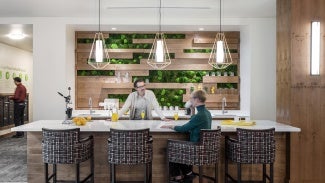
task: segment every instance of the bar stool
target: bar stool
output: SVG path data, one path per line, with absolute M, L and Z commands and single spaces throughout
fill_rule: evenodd
M 237 128 L 237 139 L 226 137 L 225 144 L 225 182 L 227 183 L 229 179 L 238 183 L 242 182 L 241 177 L 241 164 L 263 164 L 263 182 L 265 183 L 267 178 L 271 183 L 274 183 L 273 165 L 275 158 L 275 143 L 274 136 L 275 130 L 274 128 L 266 129 L 255 130 L 251 129 L 245 129 Z M 228 166 L 229 160 L 237 164 L 237 181 L 231 176 L 228 171 Z M 266 164 L 269 164 L 269 175 L 267 175 L 266 170 Z
M 43 128 L 42 131 L 43 138 L 42 141 L 42 154 L 43 160 L 45 167 L 45 182 L 48 183 L 53 177 L 53 183 L 57 183 L 57 164 L 75 164 L 76 171 L 76 175 L 75 183 L 83 183 L 89 180 L 92 183 L 94 182 L 94 148 L 93 135 L 83 139 L 80 139 L 80 128 L 57 130 L 47 129 Z M 90 159 L 90 174 L 85 178 L 81 182 L 80 177 L 80 163 L 84 162 Z M 49 175 L 48 164 L 52 164 L 53 168 L 53 172 L 52 175 Z
M 167 172 L 168 176 L 168 181 L 170 180 L 169 165 L 170 162 L 197 166 L 199 167 L 199 182 L 201 183 L 204 177 L 205 178 L 209 179 L 216 183 L 218 182 L 218 164 L 220 156 L 220 146 L 221 130 L 219 126 L 217 129 L 210 130 L 208 129 L 202 129 L 200 132 L 200 142 L 196 143 L 194 142 L 174 140 L 168 140 L 167 145 L 167 165 L 168 169 Z M 203 165 L 214 165 L 215 174 L 214 178 L 206 175 L 203 175 L 202 168 Z
M 144 181 L 146 183 L 152 181 L 152 159 L 153 151 L 152 138 L 149 132 L 149 128 L 145 129 L 133 130 L 121 130 L 110 128 L 110 136 L 108 139 L 108 161 L 110 165 L 110 172 L 111 182 L 114 183 L 116 182 L 116 165 L 134 165 L 145 164 Z

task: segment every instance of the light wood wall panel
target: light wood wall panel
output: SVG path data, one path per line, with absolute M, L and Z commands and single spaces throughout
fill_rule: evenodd
M 324 32 L 325 28 L 325 0 L 277 0 L 277 121 L 287 123 L 299 127 L 302 131 L 296 134 L 292 134 L 291 149 L 291 160 L 290 183 L 321 183 L 325 182 L 324 174 L 325 170 L 324 161 L 325 163 L 325 127 L 324 123 L 325 117 L 325 61 L 324 57 L 325 49 L 325 36 Z M 311 20 L 319 20 L 321 23 L 321 59 L 320 76 L 310 76 L 310 48 Z
M 184 34 L 186 39 L 166 39 L 169 50 L 169 52 L 174 54 L 175 58 L 172 59 L 172 63 L 163 70 L 195 70 L 193 71 L 205 70 L 212 71 L 213 68 L 207 63 L 211 53 L 185 53 L 184 49 L 211 49 L 217 32 L 201 32 L 197 33 L 193 32 L 172 32 L 164 34 Z M 76 76 L 76 109 L 85 109 L 89 108 L 88 103 L 89 96 L 93 98 L 93 107 L 98 109 L 98 103 L 106 98 L 108 94 L 125 94 L 132 91 L 133 86 L 131 82 L 127 84 L 114 82 L 114 77 L 110 76 L 103 76 L 99 77 L 89 76 Z M 206 77 L 201 85 L 211 87 L 213 83 L 216 87 L 218 83 L 237 83 L 237 92 L 235 93 L 237 100 L 229 103 L 227 106 L 228 109 L 240 109 L 239 91 L 240 89 L 240 74 L 239 70 L 240 62 L 240 32 L 236 31 L 232 32 L 225 32 L 229 47 L 238 51 L 238 53 L 231 53 L 234 65 L 237 65 L 237 75 L 235 80 L 231 76 L 227 80 L 227 76 L 216 79 L 207 79 Z M 93 39 L 94 32 L 76 32 L 76 71 L 81 70 L 96 70 L 86 63 L 87 61 L 91 45 L 90 41 Z M 109 64 L 104 70 L 115 70 L 115 76 L 119 71 L 122 77 L 128 71 L 130 77 L 135 76 L 149 76 L 149 71 L 153 69 L 147 63 L 147 59 L 141 59 L 139 64 Z M 110 55 L 110 58 L 115 58 L 126 59 L 133 58 L 133 53 L 150 53 L 150 48 L 147 49 L 107 49 Z M 188 96 L 190 92 L 189 87 L 194 86 L 198 86 L 198 83 L 193 83 L 185 84 L 187 88 L 183 87 L 183 84 L 167 83 L 150 83 L 147 87 L 151 89 L 158 88 L 163 88 L 167 86 L 172 89 L 185 88 Z M 211 96 L 211 100 L 207 101 L 207 107 L 216 109 L 221 105 L 221 101 L 217 100 L 222 96 L 216 93 L 216 96 Z M 151 44 L 154 39 L 137 39 L 133 38 L 132 43 L 142 43 Z M 87 38 L 90 40 L 83 40 L 87 43 L 78 43 L 78 38 Z M 118 34 L 137 34 L 137 32 L 119 32 Z M 105 37 L 109 37 L 109 33 L 105 33 Z M 138 32 L 140 34 L 146 34 L 145 32 Z M 147 34 L 156 34 L 152 32 Z

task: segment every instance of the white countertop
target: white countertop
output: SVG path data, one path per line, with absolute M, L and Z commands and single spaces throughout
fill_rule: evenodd
M 248 112 L 244 112 L 239 110 L 227 110 L 223 115 L 221 110 L 208 110 L 210 111 L 213 118 L 216 119 L 220 118 L 224 119 L 227 118 L 232 119 L 237 116 L 243 118 L 248 117 L 250 116 Z M 108 118 L 109 114 L 109 112 L 104 110 L 93 110 L 92 114 L 90 114 L 90 110 L 73 110 L 72 117 L 81 116 L 90 116 L 96 118 Z M 168 118 L 173 118 L 173 116 L 176 111 L 174 110 L 162 110 L 163 114 Z M 185 110 L 178 110 L 179 118 L 188 119 L 190 118 L 190 115 L 185 115 Z M 158 116 L 155 111 L 152 111 L 152 113 L 153 117 L 158 118 Z M 128 115 L 123 115 L 122 117 L 123 119 L 127 119 L 128 117 Z
M 57 129 L 61 129 L 80 128 L 80 131 L 85 132 L 106 132 L 110 131 L 110 128 L 123 129 L 127 130 L 128 129 L 137 129 L 150 128 L 150 132 L 174 132 L 170 129 L 160 128 L 163 124 L 170 124 L 181 125 L 189 121 L 187 120 L 182 120 L 166 122 L 158 120 L 119 120 L 118 122 L 114 122 L 103 120 L 94 120 L 88 123 L 84 126 L 77 126 L 74 124 L 62 124 L 63 120 L 40 120 L 34 122 L 28 123 L 17 127 L 11 128 L 11 131 L 39 132 L 41 132 L 42 128 Z M 274 127 L 276 132 L 300 132 L 300 128 L 295 127 L 288 125 L 267 120 L 254 120 L 257 124 L 253 126 L 240 126 L 240 128 L 259 129 L 263 129 L 270 128 Z M 222 132 L 235 132 L 238 126 L 225 125 L 221 125 L 221 120 L 213 120 L 212 125 L 212 129 L 218 128 L 216 126 L 221 126 Z

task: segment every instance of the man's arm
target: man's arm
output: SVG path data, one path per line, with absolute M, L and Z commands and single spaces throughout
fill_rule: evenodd
M 122 108 L 121 107 L 121 111 L 120 109 L 118 115 L 120 117 L 126 112 L 128 112 L 126 111 L 130 108 L 132 100 L 133 96 L 132 98 L 132 94 L 133 93 L 129 94 Z

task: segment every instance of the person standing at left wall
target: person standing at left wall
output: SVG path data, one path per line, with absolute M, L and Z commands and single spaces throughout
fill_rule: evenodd
M 21 78 L 17 77 L 15 77 L 14 80 L 16 87 L 15 91 L 14 96 L 10 96 L 10 99 L 14 101 L 14 123 L 16 127 L 24 124 L 24 115 L 25 103 L 27 92 L 26 88 L 21 82 Z M 16 134 L 11 137 L 13 138 L 20 138 L 24 136 L 24 132 L 16 132 Z

